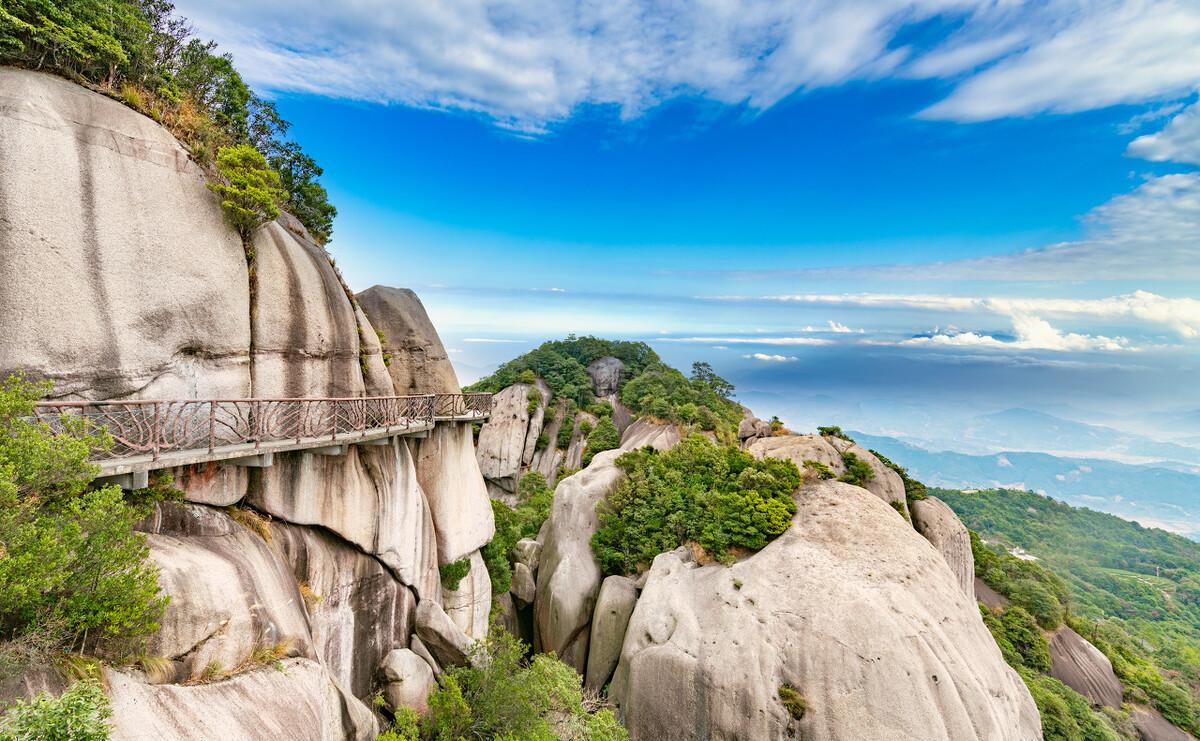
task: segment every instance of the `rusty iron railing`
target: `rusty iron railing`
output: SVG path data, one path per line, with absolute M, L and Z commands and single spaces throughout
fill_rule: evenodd
M 261 448 L 264 443 L 294 443 L 298 447 L 326 445 L 357 439 L 368 433 L 399 433 L 430 428 L 436 421 L 484 419 L 491 411 L 491 394 L 441 394 L 433 395 L 339 398 L 89 401 L 43 401 L 35 406 L 35 417 L 55 431 L 62 430 L 70 421 L 83 417 L 90 429 L 107 431 L 112 444 L 93 453 L 93 460 L 145 458 L 156 462 L 165 453 L 187 451 L 212 455 L 221 448 L 241 447 Z
M 434 417 L 440 419 L 458 419 L 489 416 L 493 400 L 493 395 L 489 393 L 465 393 L 463 394 L 439 394 L 434 396 Z

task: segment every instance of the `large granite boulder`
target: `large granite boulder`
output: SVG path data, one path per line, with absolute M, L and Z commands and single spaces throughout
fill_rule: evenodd
M 1148 707 L 1133 707 L 1129 714 L 1136 728 L 1140 741 L 1196 741 L 1194 736 L 1180 729 L 1168 721 L 1155 709 Z
M 55 381 L 55 395 L 89 398 L 222 398 L 246 396 L 250 391 L 249 281 L 244 251 L 238 235 L 226 225 L 216 196 L 205 188 L 205 175 L 167 130 L 118 102 L 52 75 L 0 66 L 0 274 L 0 376 L 16 370 Z
M 939 551 L 957 577 L 960 586 L 968 597 L 975 600 L 974 579 L 974 562 L 968 530 L 951 508 L 936 497 L 928 497 L 913 502 L 910 509 L 914 528 L 923 536 Z
M 528 397 L 533 385 L 518 383 L 504 389 L 494 396 L 491 418 L 480 430 L 476 452 L 479 470 L 488 481 L 508 493 L 515 493 L 522 469 L 522 461 L 532 418 Z M 533 414 L 541 410 L 540 404 Z
M 430 511 L 407 445 L 399 439 L 385 446 L 350 445 L 340 456 L 301 452 L 277 454 L 273 466 L 262 469 L 260 486 L 247 500 L 256 507 L 290 523 L 323 526 L 378 558 L 406 584 L 413 587 L 421 599 L 440 599 L 437 553 L 438 544 Z
M 680 442 L 681 436 L 679 428 L 674 425 L 658 423 L 643 418 L 634 422 L 626 429 L 621 438 L 620 448 L 625 451 L 633 450 L 648 446 L 660 450 L 670 449 Z
M 258 668 L 222 681 L 187 686 L 146 684 L 132 674 L 106 669 L 105 678 L 112 709 L 111 736 L 114 741 L 210 741 L 287 739 L 297 741 L 371 741 L 379 732 L 379 724 L 369 709 L 360 701 L 340 688 L 316 661 L 298 658 L 281 661 L 280 665 Z
M 535 650 L 555 652 L 559 658 L 582 674 L 586 668 L 590 624 L 602 574 L 591 548 L 591 538 L 598 528 L 596 506 L 619 485 L 625 475 L 614 463 L 622 451 L 615 450 L 598 453 L 587 468 L 560 481 L 555 490 L 550 515 L 539 539 L 542 543 L 538 572 L 534 615 L 535 625 Z
M 401 648 L 390 652 L 379 666 L 384 684 L 383 694 L 389 708 L 394 711 L 403 706 L 412 708 L 422 715 L 428 710 L 428 697 L 435 685 L 435 677 L 432 668 L 428 662 L 409 649 Z
M 582 459 L 587 446 L 587 439 L 588 435 L 584 434 L 584 427 L 593 431 L 599 419 L 588 412 L 579 412 L 576 416 L 572 436 L 562 463 L 567 469 L 576 470 L 582 468 Z
M 492 600 L 491 580 L 485 563 L 479 551 L 475 551 L 469 556 L 470 570 L 453 591 L 443 585 L 442 592 L 442 606 L 446 613 L 456 625 L 474 640 L 481 640 L 487 637 L 489 626 L 489 616 Z
M 621 374 L 624 369 L 624 363 L 617 358 L 609 356 L 596 359 L 587 366 L 587 372 L 591 379 L 595 396 L 603 398 L 617 393 L 620 383 Z
M 412 441 L 418 478 L 431 510 L 433 523 L 437 533 L 437 552 L 439 563 L 446 564 L 468 556 L 491 540 L 495 531 L 494 517 L 490 499 L 476 459 L 470 424 L 465 422 L 441 422 L 423 439 Z
M 375 285 L 356 296 L 371 325 L 382 334 L 382 351 L 390 356 L 387 368 L 396 394 L 460 393 L 461 389 L 445 348 L 419 297 L 412 290 Z
M 801 738 L 815 740 L 921 739 L 931 741 L 1041 739 L 1040 717 L 1020 676 L 1007 666 L 971 599 L 965 595 L 942 557 L 874 494 L 840 482 L 823 482 L 801 489 L 790 529 L 763 549 L 730 567 L 717 564 L 697 566 L 685 548 L 656 557 L 630 621 L 610 694 L 634 739 Z M 781 702 L 780 689 L 788 687 L 807 705 L 793 712 Z
M 150 637 L 146 652 L 172 660 L 175 674 L 167 680 L 182 681 L 231 670 L 245 663 L 257 649 L 282 650 L 289 655 L 317 658 L 302 600 L 289 566 L 261 536 L 221 511 L 199 505 L 163 503 L 140 527 L 146 532 L 152 562 L 159 568 L 159 586 L 171 599 L 160 622 L 160 630 Z
M 746 450 L 758 458 L 769 456 L 792 460 L 803 473 L 805 460 L 811 460 L 823 464 L 839 477 L 847 473 L 843 456 L 848 453 L 869 464 L 873 477 L 862 486 L 887 502 L 896 504 L 907 514 L 906 496 L 903 481 L 897 473 L 886 466 L 873 453 L 850 441 L 833 436 L 787 434 L 763 438 L 751 439 Z
M 1115 674 L 1110 660 L 1096 647 L 1065 624 L 1057 630 L 1050 639 L 1049 646 L 1052 664 L 1051 675 L 1089 699 L 1095 705 L 1120 709 L 1123 700 L 1124 690 L 1122 683 Z
M 332 397 L 362 396 L 366 392 L 360 362 L 359 327 L 356 312 L 325 251 L 305 236 L 285 227 L 285 222 L 273 222 L 259 229 L 254 235 L 257 281 L 254 312 L 253 393 L 261 398 Z
M 599 690 L 607 683 L 618 663 L 628 623 L 637 601 L 638 593 L 634 580 L 627 577 L 614 575 L 604 579 L 597 597 L 591 625 L 587 666 L 584 680 L 587 687 Z
M 412 592 L 375 558 L 349 545 L 326 530 L 277 522 L 271 525 L 272 540 L 291 566 L 299 587 L 317 651 L 326 668 L 338 683 L 360 699 L 371 696 L 374 667 L 396 647 L 406 647 L 413 629 L 416 600 Z
M 418 603 L 416 614 L 416 627 L 414 640 L 419 639 L 422 647 L 427 650 L 432 658 L 431 666 L 460 666 L 468 663 L 474 640 L 458 627 L 439 605 L 429 600 L 423 600 Z M 414 644 L 413 652 L 421 653 Z

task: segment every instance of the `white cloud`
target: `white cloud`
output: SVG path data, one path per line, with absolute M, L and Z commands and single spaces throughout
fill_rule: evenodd
M 754 354 L 743 355 L 744 358 L 768 362 L 790 362 L 798 360 L 798 358 L 794 356 L 786 356 L 775 354 L 753 353 Z
M 1042 2 L 997 2 L 993 0 L 810 0 L 785 4 L 766 0 L 688 2 L 636 0 L 501 3 L 473 0 L 398 3 L 376 0 L 336 3 L 300 0 L 184 0 L 177 3 L 204 35 L 217 39 L 253 83 L 271 90 L 308 92 L 334 97 L 483 113 L 504 126 L 532 133 L 565 119 L 583 104 L 610 106 L 629 119 L 669 98 L 690 94 L 762 111 L 797 91 L 889 76 L 944 78 L 958 84 L 949 96 L 926 114 L 963 121 L 1047 111 L 1068 111 L 1181 94 L 1200 77 L 1200 7 L 1186 0 L 1046 0 Z M 937 18 L 960 29 L 940 43 L 921 48 L 897 39 L 910 25 Z
M 932 311 L 985 313 L 1006 316 L 1015 320 L 1019 317 L 1047 316 L 1066 318 L 1084 317 L 1133 320 L 1169 328 L 1185 339 L 1200 338 L 1200 299 L 1186 298 L 1171 298 L 1140 290 L 1133 293 L 1098 299 L 1058 299 L 1036 298 L 974 297 L 921 294 L 800 294 L 754 297 L 716 297 L 719 301 L 765 301 L 837 306 L 855 306 L 871 308 L 903 308 Z
M 1126 338 L 1087 335 L 1074 333 L 1065 333 L 1055 328 L 1043 319 L 1026 315 L 1014 315 L 1013 320 L 1015 340 L 1002 340 L 992 336 L 973 332 L 949 333 L 935 333 L 929 336 L 911 338 L 900 343 L 906 345 L 924 345 L 1012 350 L 1080 351 L 1121 351 L 1134 349 Z
M 801 345 L 816 346 L 832 344 L 832 340 L 807 337 L 680 337 L 678 338 L 659 338 L 655 341 L 666 342 L 709 344 L 715 343 L 722 344 L 743 344 L 789 346 L 797 346 Z
M 1200 164 L 1200 103 L 1196 103 L 1174 117 L 1163 130 L 1154 134 L 1144 135 L 1132 141 L 1127 150 L 1128 155 L 1154 161 L 1170 161 Z
M 1190 0 L 1102 0 L 1098 2 L 1050 2 L 1039 13 L 1029 4 L 1016 11 L 1015 26 L 1036 36 L 1017 53 L 1002 57 L 958 86 L 949 97 L 926 109 L 925 117 L 969 121 L 1050 111 L 1064 113 L 1185 94 L 1200 80 L 1200 6 Z M 1013 4 L 999 3 L 996 12 L 1003 17 L 1015 15 Z M 1040 33 L 1025 24 L 1031 18 L 1039 18 L 1047 25 Z M 963 31 L 970 36 L 981 32 L 969 24 Z M 1001 54 L 1012 47 L 1000 46 L 996 48 Z M 973 67 L 979 59 L 968 59 Z
M 829 320 L 828 324 L 831 332 L 838 333 L 863 333 L 863 329 L 855 330 L 843 324 L 841 324 L 833 320 Z

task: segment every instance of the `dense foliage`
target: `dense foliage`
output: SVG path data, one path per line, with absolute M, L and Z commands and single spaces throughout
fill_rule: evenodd
M 976 574 L 1042 619 L 1065 614 L 1071 626 L 1107 654 L 1132 699 L 1154 705 L 1170 721 L 1196 734 L 1200 727 L 1200 639 L 1200 544 L 1158 529 L 1148 528 L 1110 515 L 1071 506 L 1028 491 L 992 490 L 969 493 L 935 489 L 930 492 L 948 503 L 968 526 L 1001 545 L 1026 548 L 1041 560 L 1034 565 L 1008 556 L 1001 547 L 976 553 Z M 1009 574 L 1030 576 L 1038 585 L 1008 585 Z M 1035 576 L 1035 569 L 1060 575 L 1051 580 Z
M 619 385 L 620 400 L 634 415 L 654 417 L 663 421 L 691 425 L 702 430 L 716 432 L 720 438 L 733 442 L 743 408 L 729 398 L 734 389 L 733 385 L 716 374 L 708 363 L 695 363 L 690 377 L 664 363 L 646 343 L 607 340 L 594 337 L 570 335 L 566 340 L 545 342 L 534 350 L 504 364 L 494 373 L 470 386 L 467 391 L 497 392 L 517 382 L 532 383 L 535 378 L 541 378 L 557 397 L 568 399 L 574 406 L 604 415 L 603 410 L 593 409 L 594 397 L 591 380 L 585 368 L 594 360 L 609 356 L 616 357 L 624 363 Z M 555 443 L 563 448 L 570 440 L 565 435 Z
M 165 0 L 13 0 L 0 4 L 0 62 L 47 70 L 95 87 L 162 123 L 181 140 L 201 165 L 212 165 L 222 148 L 245 144 L 257 149 L 280 178 L 283 203 L 322 244 L 330 239 L 335 211 L 318 179 L 323 172 L 296 143 L 285 139 L 288 126 L 271 103 L 254 95 L 233 66 L 230 55 L 216 53 L 215 43 L 194 39 L 188 21 L 175 14 L 173 4 Z
M 616 460 L 628 477 L 598 508 L 600 526 L 592 540 L 593 549 L 606 574 L 631 574 L 648 568 L 655 556 L 684 544 L 695 543 L 714 559 L 731 562 L 737 549 L 759 550 L 785 530 L 797 508 L 791 495 L 801 482 L 801 474 L 792 462 L 770 458 L 758 460 L 736 447 L 717 445 L 700 435 L 691 436 L 664 453 L 650 448 L 627 452 Z
M 545 342 L 537 348 L 504 364 L 492 374 L 469 387 L 468 391 L 497 392 L 515 383 L 522 382 L 530 383 L 536 378 L 542 378 L 557 397 L 568 399 L 580 407 L 586 407 L 594 401 L 591 379 L 585 368 L 593 361 L 606 356 L 618 357 L 625 365 L 621 382 L 638 375 L 649 365 L 660 362 L 657 355 L 646 343 L 608 340 L 589 336 L 579 337 L 570 334 L 565 340 Z
M 511 550 L 520 539 L 535 538 L 543 523 L 549 516 L 553 492 L 540 472 L 532 471 L 523 475 L 518 485 L 516 508 L 510 507 L 503 502 L 493 499 L 492 504 L 495 523 L 495 533 L 492 540 L 480 550 L 490 576 L 493 596 L 502 594 L 510 590 L 512 575 Z
M 28 701 L 18 701 L 0 716 L 0 741 L 106 741 L 109 737 L 108 718 L 112 715 L 108 700 L 98 682 L 91 680 L 77 681 L 59 697 L 43 693 Z
M 459 740 L 553 741 L 557 739 L 577 739 L 581 741 L 621 741 L 629 737 L 608 708 L 590 711 L 585 705 L 581 689 L 581 678 L 573 669 L 550 655 L 540 654 L 527 664 L 524 660 L 526 648 L 520 641 L 495 628 L 486 640 L 476 645 L 470 666 L 449 668 L 440 676 L 438 685 L 429 696 L 429 713 L 419 721 L 408 714 L 386 737 L 392 741 Z
M 728 397 L 733 392 L 733 385 L 717 376 L 706 363 L 694 363 L 691 377 L 685 377 L 680 371 L 663 363 L 658 363 L 650 366 L 640 375 L 626 383 L 621 393 L 621 402 L 636 415 L 652 417 L 664 421 L 693 425 L 702 430 L 714 432 L 724 441 L 733 442 L 736 438 L 736 431 L 743 414 L 743 408 Z
M 86 462 L 91 447 L 105 443 L 104 437 L 90 434 L 79 419 L 64 418 L 63 431 L 56 432 L 30 417 L 34 402 L 49 392 L 49 384 L 32 384 L 12 376 L 0 385 L 0 664 L 42 659 L 29 653 L 70 647 L 90 651 L 129 651 L 133 640 L 156 630 L 167 600 L 158 590 L 156 569 L 147 559 L 146 538 L 132 529 L 159 495 L 158 489 L 144 490 L 127 500 L 118 487 L 88 488 L 96 470 Z
M 588 436 L 587 443 L 581 462 L 583 467 L 587 467 L 596 454 L 608 450 L 617 449 L 620 445 L 620 434 L 610 416 L 600 418 L 595 426 Z

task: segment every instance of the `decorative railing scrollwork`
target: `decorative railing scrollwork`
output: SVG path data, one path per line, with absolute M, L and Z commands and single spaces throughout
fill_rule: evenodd
M 221 448 L 290 441 L 299 446 L 310 440 L 314 446 L 359 437 L 367 433 L 426 429 L 437 420 L 468 420 L 485 418 L 491 411 L 491 394 L 441 394 L 433 395 L 345 398 L 89 401 L 47 401 L 36 404 L 34 417 L 57 432 L 83 417 L 87 428 L 106 432 L 112 444 L 93 452 L 93 461 L 144 457 L 157 461 L 162 454 L 174 451 L 214 452 Z

